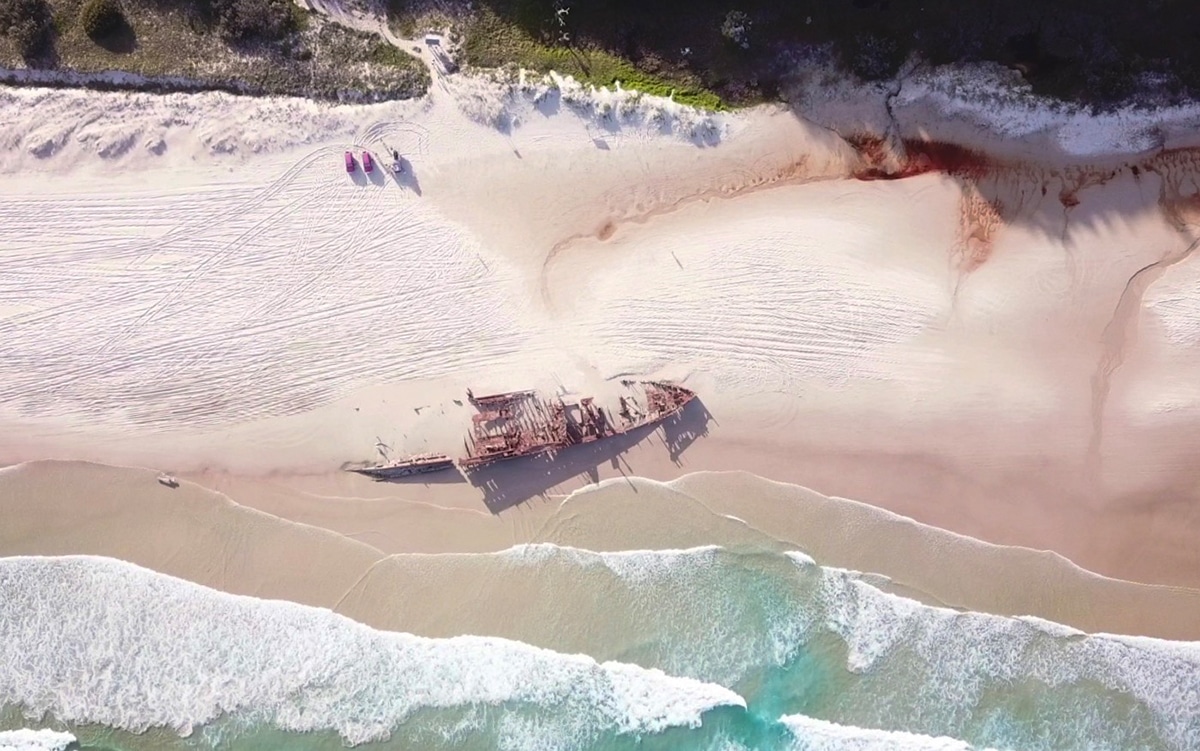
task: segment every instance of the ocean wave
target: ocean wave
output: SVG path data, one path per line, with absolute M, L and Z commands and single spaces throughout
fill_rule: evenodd
M 555 735 L 561 748 L 583 747 L 598 734 L 655 734 L 673 727 L 696 727 L 704 713 L 720 706 L 745 706 L 741 696 L 719 686 L 614 662 L 598 663 L 585 655 L 564 655 L 512 641 L 481 637 L 431 639 L 374 630 L 326 610 L 226 594 L 114 560 L 91 557 L 0 559 L 0 705 L 18 705 L 31 715 L 49 714 L 70 723 L 97 723 L 138 733 L 152 727 L 170 727 L 183 736 L 225 714 L 298 732 L 334 730 L 351 744 L 384 739 L 404 721 L 419 726 L 423 713 L 465 710 L 458 723 L 493 723 L 500 738 L 511 740 L 524 728 Z
M 0 704 L 19 701 L 27 710 L 132 729 L 162 724 L 185 732 L 224 713 L 293 730 L 332 729 L 351 742 L 382 738 L 403 722 L 403 741 L 421 740 L 421 748 L 633 748 L 644 734 L 659 734 L 648 748 L 745 749 L 917 747 L 935 749 L 1002 748 L 1026 751 L 1106 748 L 1184 751 L 1200 747 L 1200 644 L 1089 634 L 1036 618 L 1012 618 L 932 607 L 877 589 L 866 574 L 818 565 L 802 554 L 712 548 L 602 553 L 544 544 L 494 554 L 398 557 L 420 567 L 391 571 L 391 578 L 412 582 L 453 568 L 452 580 L 477 582 L 479 594 L 459 607 L 493 608 L 503 599 L 512 629 L 504 634 L 554 651 L 496 638 L 427 639 L 373 630 L 325 611 L 222 594 L 112 561 L 86 558 L 0 560 Z M 362 584 L 387 607 L 424 600 L 386 589 L 382 578 Z
M 849 572 L 822 568 L 815 599 L 822 609 L 821 627 L 837 635 L 845 645 L 844 668 L 857 679 L 848 681 L 846 702 L 855 708 L 845 714 L 857 724 L 894 727 L 897 717 L 906 717 L 906 729 L 971 739 L 978 743 L 1023 748 L 1200 748 L 1200 644 L 1099 634 L 1089 635 L 1035 618 L 1013 618 L 933 607 L 878 590 Z
M 37 730 L 25 728 L 0 732 L 0 751 L 64 751 L 77 740 L 69 733 L 43 729 Z
M 544 544 L 493 554 L 506 562 L 504 577 L 531 576 L 538 585 L 527 590 L 552 594 L 572 588 L 605 595 L 590 605 L 585 597 L 573 601 L 573 618 L 589 624 L 588 633 L 571 643 L 571 648 L 607 657 L 613 643 L 629 642 L 619 659 L 730 687 L 748 700 L 751 710 L 766 718 L 799 713 L 846 725 L 958 738 L 979 747 L 1035 749 L 1107 748 L 1200 749 L 1200 644 L 1085 633 L 1038 618 L 997 616 L 930 606 L 878 589 L 869 574 L 821 566 L 802 553 L 734 551 L 710 547 L 658 552 L 599 553 Z M 542 645 L 563 638 L 564 623 L 531 602 L 525 621 L 550 623 L 531 640 Z
M 605 648 L 604 642 L 633 645 L 614 656 L 622 661 L 658 667 L 671 674 L 729 686 L 736 685 L 761 664 L 782 665 L 795 657 L 807 625 L 795 606 L 803 598 L 789 558 L 766 552 L 734 553 L 714 545 L 686 549 L 598 552 L 547 543 L 521 545 L 483 557 L 501 557 L 510 576 L 514 571 L 539 581 L 538 591 L 570 601 L 573 608 L 598 608 L 590 615 L 579 609 L 576 615 L 588 623 L 605 623 L 605 630 L 593 630 L 598 640 L 570 646 L 595 655 Z M 538 633 L 538 643 L 565 637 L 571 625 L 532 609 L 526 613 L 529 629 Z M 609 593 L 602 602 L 572 594 L 580 590 Z M 547 625 L 542 629 L 533 618 Z
M 991 751 L 988 749 L 978 749 L 958 739 L 943 737 L 938 738 L 899 731 L 889 731 L 845 726 L 800 715 L 792 715 L 781 718 L 781 723 L 787 727 L 792 736 L 790 751 L 894 751 L 898 749 L 909 751 Z
M 628 583 L 651 583 L 676 575 L 692 575 L 717 563 L 721 548 L 715 545 L 701 546 L 685 549 L 615 551 L 599 552 L 548 543 L 529 543 L 515 546 L 497 554 L 503 557 L 509 557 L 522 563 L 542 563 L 553 560 L 569 562 L 582 567 L 603 566 Z

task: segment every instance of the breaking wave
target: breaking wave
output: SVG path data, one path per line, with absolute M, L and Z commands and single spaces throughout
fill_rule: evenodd
M 379 748 L 812 750 L 910 748 L 950 751 L 994 749 L 1200 749 L 1200 644 L 1088 634 L 1037 619 L 1003 617 L 932 607 L 879 590 L 865 574 L 820 566 L 802 554 L 704 548 L 603 554 L 540 543 L 488 555 L 411 557 L 434 566 L 475 565 L 508 582 L 527 577 L 536 598 L 522 618 L 547 624 L 542 632 L 519 623 L 536 645 L 486 636 L 430 639 L 372 629 L 326 610 L 225 594 L 112 560 L 86 557 L 0 559 L 0 706 L 19 707 L 29 719 L 46 716 L 69 725 L 98 724 L 138 732 L 164 726 L 184 736 L 201 727 L 201 747 L 261 748 L 263 727 L 290 734 L 328 733 L 338 743 L 380 743 Z M 563 624 L 583 624 L 577 633 L 563 637 Z M 576 591 L 565 606 L 557 592 Z
M 0 732 L 0 751 L 64 751 L 77 740 L 69 733 L 43 729 L 36 730 L 25 728 Z
M 891 751 L 902 748 L 908 751 L 993 751 L 989 749 L 978 749 L 960 740 L 945 737 L 937 738 L 904 732 L 848 727 L 799 715 L 781 717 L 781 723 L 787 727 L 792 736 L 790 751 L 879 751 Z
M 165 725 L 183 735 L 228 713 L 249 724 L 267 723 L 292 732 L 333 730 L 352 744 L 385 739 L 402 723 L 421 726 L 424 714 L 462 712 L 453 720 L 463 733 L 494 723 L 498 738 L 509 739 L 525 734 L 584 740 L 606 734 L 654 734 L 675 726 L 696 727 L 707 710 L 722 706 L 744 706 L 742 698 L 725 688 L 620 663 L 599 663 L 583 655 L 563 655 L 502 639 L 469 637 L 440 640 L 376 631 L 327 610 L 226 594 L 114 560 L 86 557 L 0 559 L 0 703 L 21 706 L 34 717 L 47 713 L 64 722 L 108 725 L 134 732 Z M 497 708 L 494 713 L 464 711 L 481 707 Z
M 552 612 L 533 610 L 524 629 L 541 645 L 574 649 L 729 687 L 747 699 L 750 712 L 765 721 L 798 714 L 848 726 L 960 739 L 976 748 L 1063 749 L 1105 748 L 1200 749 L 1200 644 L 1086 633 L 1033 617 L 1013 618 L 930 606 L 880 590 L 877 576 L 821 566 L 804 554 L 733 550 L 709 547 L 688 550 L 602 553 L 543 544 L 521 546 L 495 555 L 504 561 L 504 578 L 519 576 L 523 569 L 535 577 L 535 591 L 557 594 L 579 589 L 604 595 L 590 609 L 583 599 L 572 601 L 573 620 L 593 625 L 581 638 L 564 639 L 572 624 L 554 620 Z M 533 620 L 552 624 L 539 634 Z

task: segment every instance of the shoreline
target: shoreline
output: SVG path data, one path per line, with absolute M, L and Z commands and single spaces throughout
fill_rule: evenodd
M 1129 499 L 1143 507 L 1139 515 L 1130 515 L 1119 507 L 1094 509 L 1084 496 L 1066 497 L 1060 484 L 1010 480 L 1003 492 L 957 478 L 954 471 L 928 458 L 867 453 L 849 455 L 806 442 L 767 443 L 711 425 L 673 461 L 659 430 L 619 454 L 589 454 L 586 446 L 569 450 L 561 462 L 515 461 L 494 471 L 480 474 L 474 485 L 451 472 L 442 477 L 381 483 L 346 473 L 323 473 L 248 475 L 219 471 L 179 472 L 175 475 L 236 497 L 246 493 L 251 506 L 291 520 L 312 523 L 324 515 L 312 504 L 293 503 L 292 496 L 393 500 L 457 512 L 520 516 L 602 482 L 640 478 L 667 483 L 705 472 L 745 472 L 767 481 L 809 488 L 823 495 L 859 503 L 990 544 L 1056 552 L 1085 569 L 1118 579 L 1171 586 L 1200 587 L 1197 562 L 1186 527 L 1170 537 L 1158 530 L 1159 546 L 1152 551 L 1094 544 L 1097 539 L 1134 539 L 1129 526 L 1168 517 L 1174 504 L 1167 498 L 1157 508 L 1149 498 Z M 931 505 L 927 499 L 937 491 L 946 492 L 948 483 L 954 483 L 953 505 Z M 860 470 L 865 463 L 874 469 L 869 476 Z M 384 543 L 383 550 L 404 550 Z M 424 552 L 444 552 L 439 547 Z
M 1199 363 L 1200 308 L 1189 295 L 1200 274 L 1187 239 L 1200 220 L 1190 151 L 1112 167 L 1101 153 L 1079 155 L 1077 172 L 1032 161 L 867 182 L 854 177 L 878 166 L 837 135 L 779 108 L 709 117 L 651 97 L 538 85 L 506 88 L 457 77 L 419 103 L 355 108 L 194 96 L 181 123 L 197 122 L 207 107 L 262 120 L 255 133 L 168 131 L 166 161 L 134 149 L 110 162 L 113 176 L 17 194 L 30 154 L 15 148 L 0 185 L 14 249 L 1 270 L 15 281 L 0 327 L 17 354 L 0 365 L 0 462 L 56 457 L 158 467 L 278 516 L 373 541 L 376 551 L 475 551 L 535 533 L 551 504 L 590 482 L 625 476 L 671 481 L 697 470 L 738 470 L 862 502 L 987 543 L 1054 551 L 1088 570 L 1143 582 L 1200 588 L 1198 469 L 1189 462 L 1188 437 L 1200 434 L 1200 392 L 1186 384 Z M 624 452 L 576 452 L 569 462 L 497 473 L 499 492 L 459 483 L 373 487 L 331 473 L 384 441 L 402 453 L 456 450 L 469 423 L 464 390 L 531 388 L 589 393 L 630 374 L 681 381 L 703 404 L 672 428 L 691 442 L 673 457 L 656 436 Z M 101 164 L 86 151 L 97 143 L 142 138 L 163 102 L 133 96 L 93 138 L 48 135 L 27 118 L 8 126 L 14 142 L 58 143 L 37 169 L 86 172 Z M 404 179 L 344 172 L 342 151 L 397 145 L 411 163 Z M 979 129 L 947 118 L 938 127 L 970 143 Z M 901 586 L 926 576 L 914 542 Z M 169 162 L 197 187 L 170 195 Z M 486 525 L 484 539 L 470 539 L 458 518 Z M 68 110 L 72 95 L 50 93 L 47 102 Z M 658 520 L 653 534 L 670 538 L 669 520 Z M 1040 130 L 1014 147 L 1036 148 Z
M 800 550 L 825 565 L 884 577 L 876 586 L 926 603 L 968 611 L 1041 618 L 1085 631 L 1200 641 L 1200 589 L 1143 584 L 1100 576 L 1050 552 L 994 545 L 924 525 L 885 510 L 742 473 L 692 473 L 667 484 L 636 478 L 615 480 L 502 517 L 410 498 L 330 497 L 319 484 L 303 492 L 280 486 L 243 484 L 215 490 L 185 479 L 177 490 L 159 486 L 152 471 L 72 462 L 38 462 L 0 469 L 0 500 L 13 523 L 0 538 L 0 555 L 97 555 L 113 557 L 229 592 L 330 607 L 374 627 L 430 635 L 492 632 L 488 608 L 465 610 L 428 605 L 437 618 L 420 616 L 421 607 L 398 614 L 388 604 L 412 599 L 415 580 L 426 595 L 465 585 L 462 566 L 483 571 L 511 546 L 541 543 L 601 552 L 696 549 L 714 544 L 736 552 Z M 85 488 L 90 488 L 86 511 L 73 500 Z M 506 584 L 485 596 L 506 598 Z M 153 529 L 154 545 L 142 544 Z

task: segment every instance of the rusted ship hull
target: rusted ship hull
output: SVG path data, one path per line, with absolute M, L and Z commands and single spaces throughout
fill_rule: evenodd
M 454 459 L 444 456 L 415 458 L 389 464 L 355 468 L 347 468 L 351 472 L 382 480 L 446 471 L 455 468 Z
M 477 395 L 468 389 L 468 399 L 474 405 L 482 409 L 495 409 L 533 397 L 536 392 L 532 390 L 527 390 L 484 395 Z
M 550 447 L 540 447 L 519 452 L 478 455 L 469 455 L 458 460 L 458 465 L 461 470 L 468 473 L 485 467 L 508 462 L 519 459 L 527 459 L 549 453 L 554 449 Z
M 538 399 L 532 391 L 513 392 L 478 398 L 468 391 L 469 398 L 480 412 L 474 418 L 466 455 L 457 462 L 463 472 L 477 471 L 499 463 L 546 454 L 571 446 L 596 442 L 668 420 L 678 415 L 696 397 L 695 393 L 674 383 L 658 381 L 623 381 L 622 385 L 630 388 L 632 394 L 620 398 L 619 420 L 615 420 L 590 397 L 580 399 L 577 403 L 553 402 Z M 644 393 L 641 401 L 632 393 L 636 388 Z
M 624 432 L 667 420 L 681 413 L 688 403 L 696 398 L 695 392 L 669 382 L 642 382 L 622 381 L 626 385 L 641 385 L 646 391 L 647 408 L 642 412 L 639 405 L 622 398 L 622 409 L 619 413 L 625 424 L 621 427 Z

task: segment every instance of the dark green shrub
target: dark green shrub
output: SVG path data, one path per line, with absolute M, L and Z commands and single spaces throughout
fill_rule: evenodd
M 94 40 L 106 39 L 124 28 L 127 24 L 119 0 L 87 0 L 81 8 L 79 20 L 85 33 Z
M 895 41 L 891 37 L 868 33 L 859 33 L 849 42 L 845 56 L 845 62 L 854 74 L 865 80 L 876 80 L 888 78 L 898 71 L 903 61 L 903 54 Z
M 213 4 L 219 20 L 221 34 L 230 41 L 273 40 L 281 38 L 296 28 L 296 15 L 293 11 L 293 4 L 288 0 L 214 0 Z
M 51 23 L 51 12 L 45 0 L 0 0 L 0 34 L 13 40 L 22 56 L 28 58 L 37 54 L 48 40 Z

